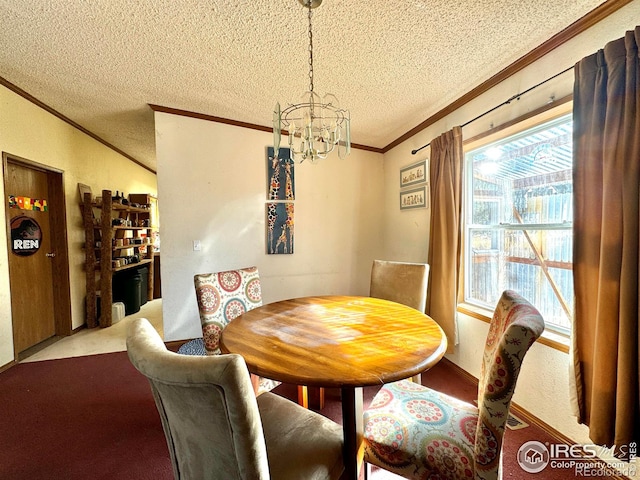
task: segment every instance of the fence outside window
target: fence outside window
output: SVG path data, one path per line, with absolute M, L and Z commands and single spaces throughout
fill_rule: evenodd
M 572 115 L 567 115 L 466 153 L 466 203 L 465 302 L 492 310 L 504 289 L 512 289 L 524 296 L 540 310 L 549 329 L 566 334 L 570 332 L 573 309 L 572 240 L 573 201 L 572 196 Z

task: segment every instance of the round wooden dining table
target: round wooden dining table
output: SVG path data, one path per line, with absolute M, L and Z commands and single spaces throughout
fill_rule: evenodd
M 337 387 L 341 389 L 344 439 L 344 459 L 347 478 L 356 480 L 362 463 L 363 413 L 363 387 L 383 384 L 411 377 L 427 370 L 441 359 L 447 348 L 446 336 L 434 320 L 415 309 L 390 301 L 369 297 L 341 296 L 318 296 L 291 299 L 267 304 L 244 313 L 228 324 L 222 332 L 220 344 L 222 352 L 242 355 L 251 373 L 274 380 L 299 385 L 322 387 Z

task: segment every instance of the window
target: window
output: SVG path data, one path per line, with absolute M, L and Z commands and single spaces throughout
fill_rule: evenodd
M 569 334 L 573 312 L 572 244 L 572 115 L 561 117 L 467 152 L 465 156 L 466 168 L 465 295 L 465 303 L 493 310 L 503 290 L 512 289 L 524 296 L 541 311 L 549 330 Z

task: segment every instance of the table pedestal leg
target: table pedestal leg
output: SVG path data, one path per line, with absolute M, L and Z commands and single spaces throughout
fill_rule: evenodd
M 344 437 L 344 451 L 345 477 L 351 480 L 358 480 L 359 472 L 362 465 L 363 454 L 361 449 L 363 438 L 363 388 L 343 387 L 341 388 L 342 399 L 343 429 Z

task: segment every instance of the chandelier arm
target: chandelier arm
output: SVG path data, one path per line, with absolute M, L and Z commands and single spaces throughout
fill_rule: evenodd
M 291 104 L 286 108 L 281 110 L 278 103 L 274 112 L 274 143 L 279 143 L 279 134 L 286 129 L 292 158 L 300 163 L 307 160 L 311 163 L 316 163 L 321 159 L 325 159 L 337 145 L 339 158 L 343 158 L 350 153 L 350 114 L 348 110 L 340 108 L 336 97 L 328 93 L 322 98 L 314 92 L 313 40 L 312 21 L 312 10 L 321 4 L 323 0 L 298 0 L 298 2 L 308 9 L 308 33 L 309 45 L 308 49 L 309 77 L 309 89 L 301 103 Z

